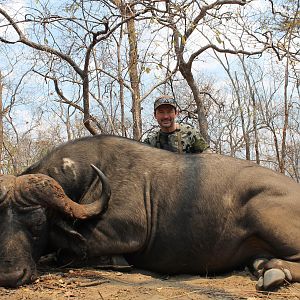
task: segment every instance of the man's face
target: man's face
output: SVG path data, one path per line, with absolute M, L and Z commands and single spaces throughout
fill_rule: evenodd
M 156 119 L 162 130 L 167 130 L 171 128 L 174 128 L 175 131 L 175 119 L 177 115 L 177 113 L 174 107 L 168 104 L 165 104 L 160 106 L 155 110 L 154 115 Z

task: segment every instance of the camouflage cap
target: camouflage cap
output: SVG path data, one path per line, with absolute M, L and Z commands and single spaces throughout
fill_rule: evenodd
M 175 109 L 177 108 L 177 104 L 174 98 L 174 97 L 166 95 L 162 95 L 156 99 L 154 103 L 154 110 L 156 110 L 159 106 L 164 105 L 170 105 L 174 107 Z

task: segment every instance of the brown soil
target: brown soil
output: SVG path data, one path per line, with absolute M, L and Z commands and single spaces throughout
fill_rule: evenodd
M 210 277 L 212 278 L 205 277 L 184 275 L 176 276 L 164 276 L 135 269 L 129 272 L 124 273 L 113 271 L 89 268 L 73 269 L 66 269 L 62 270 L 49 268 L 43 270 L 39 278 L 32 284 L 15 289 L 10 289 L 0 288 L 0 299 L 21 300 L 29 299 L 32 300 L 46 300 L 85 299 L 83 300 L 132 299 L 160 300 L 169 299 L 198 299 L 202 300 L 213 299 L 227 300 L 232 299 L 245 299 L 249 300 L 262 299 L 285 299 L 300 300 L 300 283 L 288 284 L 275 292 L 260 293 L 255 290 L 255 286 L 256 280 L 250 276 L 249 272 L 234 272 L 224 276 Z

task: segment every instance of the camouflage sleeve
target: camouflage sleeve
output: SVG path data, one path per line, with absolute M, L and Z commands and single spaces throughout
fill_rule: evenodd
M 155 147 L 156 143 L 157 136 L 157 132 L 150 132 L 147 136 L 143 141 L 143 143 L 148 144 L 154 147 Z
M 146 137 L 142 142 L 146 144 L 150 144 L 150 140 L 149 137 Z
M 194 153 L 200 153 L 209 148 L 209 146 L 205 139 L 202 136 L 198 130 L 194 130 L 193 135 L 193 143 L 191 147 L 191 152 Z

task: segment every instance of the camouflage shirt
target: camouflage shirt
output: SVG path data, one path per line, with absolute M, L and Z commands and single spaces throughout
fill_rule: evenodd
M 191 126 L 187 124 L 180 124 L 178 129 L 171 133 L 164 133 L 159 129 L 154 132 L 151 132 L 143 142 L 149 144 L 154 147 L 163 149 L 174 152 L 185 153 L 198 153 L 203 151 L 209 148 L 209 146 L 202 136 L 201 136 L 200 132 Z

